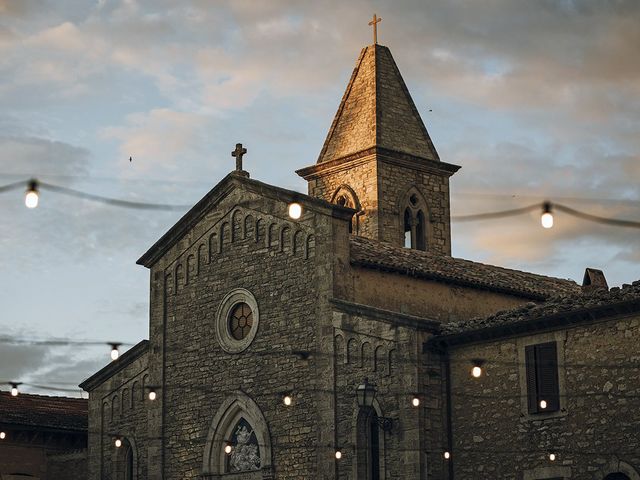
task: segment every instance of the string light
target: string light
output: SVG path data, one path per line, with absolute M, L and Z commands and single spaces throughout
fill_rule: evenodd
M 116 437 L 114 443 L 114 444 L 116 448 L 120 448 L 122 445 L 122 439 L 120 437 Z
M 548 229 L 552 228 L 554 224 L 554 219 L 552 214 L 552 210 L 551 203 L 546 200 L 543 204 L 543 212 L 541 216 L 541 224 L 543 228 Z
M 120 344 L 118 343 L 111 343 L 111 353 L 110 355 L 112 360 L 114 361 L 118 359 L 119 357 L 119 350 Z
M 483 373 L 483 371 L 482 367 L 485 362 L 484 360 L 478 359 L 473 359 L 472 362 L 473 366 L 471 370 L 471 373 L 472 377 L 477 378 L 481 377 Z
M 336 460 L 340 460 L 342 458 L 342 454 L 341 450 L 337 449 L 335 452 L 335 456 Z
M 449 460 L 451 456 L 450 452 L 449 451 L 445 451 L 443 454 L 443 456 L 445 460 Z
M 11 382 L 11 396 L 15 397 L 18 396 L 19 392 L 18 387 L 20 384 L 19 382 Z
M 295 220 L 299 219 L 301 217 L 302 213 L 302 205 L 296 202 L 293 202 L 288 205 L 288 213 L 289 217 Z
M 37 207 L 39 199 L 38 188 L 38 182 L 34 179 L 29 181 L 27 189 L 25 196 L 25 204 L 27 208 L 32 209 Z
M 114 206 L 136 209 L 144 209 L 174 211 L 183 211 L 192 207 L 194 205 L 175 205 L 138 202 L 116 199 L 97 195 L 39 181 L 35 178 L 26 182 L 21 181 L 6 185 L 0 187 L 0 193 L 15 189 L 28 184 L 27 194 L 31 193 L 27 207 L 34 209 L 37 205 L 39 189 L 47 190 L 66 195 L 98 202 Z M 635 221 L 596 216 L 553 202 L 553 208 L 581 219 L 598 223 L 616 226 L 635 228 L 640 228 L 640 222 Z M 451 216 L 451 221 L 469 221 L 499 219 L 531 212 L 540 209 L 540 203 L 509 210 L 465 215 L 457 215 Z M 289 204 L 289 210 L 293 209 L 297 215 L 290 218 L 299 219 L 302 213 L 302 206 L 296 202 Z M 543 215 L 548 212 L 551 222 L 554 220 L 551 211 L 551 201 L 543 202 Z M 548 204 L 549 212 L 544 210 Z M 25 205 L 28 199 L 25 198 Z M 544 228 L 551 228 L 552 225 Z
M 419 397 L 414 395 L 412 398 L 411 403 L 413 407 L 419 407 L 420 403 L 420 401 Z

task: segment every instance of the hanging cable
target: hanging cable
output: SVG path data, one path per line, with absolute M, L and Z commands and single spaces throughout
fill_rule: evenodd
M 65 195 L 123 208 L 150 210 L 173 211 L 185 211 L 194 205 L 181 205 L 161 204 L 131 201 L 111 198 L 98 195 L 40 181 L 34 178 L 27 181 L 23 181 L 17 182 L 0 187 L 0 193 L 17 189 L 21 187 L 27 187 L 27 195 L 25 201 L 28 208 L 35 208 L 38 203 L 38 194 L 39 190 L 46 190 Z
M 113 206 L 135 209 L 154 210 L 181 211 L 192 207 L 194 205 L 179 205 L 159 204 L 121 200 L 97 195 L 69 188 L 42 182 L 37 183 L 41 189 L 76 197 L 79 198 L 99 202 Z
M 451 221 L 472 221 L 496 219 L 519 215 L 538 210 L 540 207 L 540 203 L 534 204 L 519 208 L 501 211 L 464 215 L 451 216 Z

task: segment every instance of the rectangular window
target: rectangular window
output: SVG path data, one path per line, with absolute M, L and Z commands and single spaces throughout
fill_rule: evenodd
M 532 414 L 556 412 L 560 410 L 557 350 L 556 342 L 549 342 L 540 344 L 525 346 L 525 354 L 528 406 L 528 412 Z

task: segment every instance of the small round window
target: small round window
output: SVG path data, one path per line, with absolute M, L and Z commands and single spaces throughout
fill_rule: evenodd
M 251 329 L 253 322 L 253 312 L 247 303 L 242 302 L 233 306 L 228 322 L 230 332 L 232 337 L 238 340 L 242 340 L 247 337 Z
M 258 306 L 254 296 L 247 289 L 236 289 L 226 295 L 223 299 L 218 309 L 216 316 L 216 331 L 219 342 L 222 348 L 229 353 L 237 353 L 246 349 L 252 342 L 257 332 L 259 317 Z

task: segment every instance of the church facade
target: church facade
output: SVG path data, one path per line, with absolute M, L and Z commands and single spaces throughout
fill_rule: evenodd
M 528 330 L 505 330 L 502 337 L 482 335 L 476 318 L 491 318 L 501 311 L 541 305 L 555 295 L 582 298 L 583 289 L 574 282 L 452 258 L 448 180 L 460 167 L 441 161 L 388 48 L 376 44 L 363 48 L 316 165 L 297 170 L 308 183 L 308 196 L 253 180 L 242 168 L 242 147 L 235 150 L 238 168 L 224 178 L 137 261 L 150 270 L 150 336 L 81 384 L 89 393 L 89 479 L 375 479 L 480 478 L 585 478 L 563 471 L 552 477 L 523 477 L 525 468 L 535 472 L 534 458 L 530 463 L 474 455 L 473 446 L 497 441 L 485 431 L 507 440 L 512 432 L 495 433 L 496 428 L 522 428 L 520 424 L 492 424 L 481 412 L 488 405 L 451 392 L 470 388 L 464 375 L 470 355 L 487 368 L 483 380 L 526 385 L 527 371 L 489 369 L 507 350 L 519 365 L 518 348 L 489 343 L 484 351 L 477 345 L 485 340 L 529 335 Z M 632 337 L 640 334 L 637 320 L 628 324 Z M 555 413 L 557 393 L 544 397 Z M 572 323 L 551 327 L 542 322 L 549 331 L 576 326 Z M 631 469 L 640 464 L 636 457 L 624 459 Z M 470 444 L 455 435 L 484 438 Z M 539 450 L 526 442 L 520 448 Z M 520 414 L 519 401 L 511 405 Z

